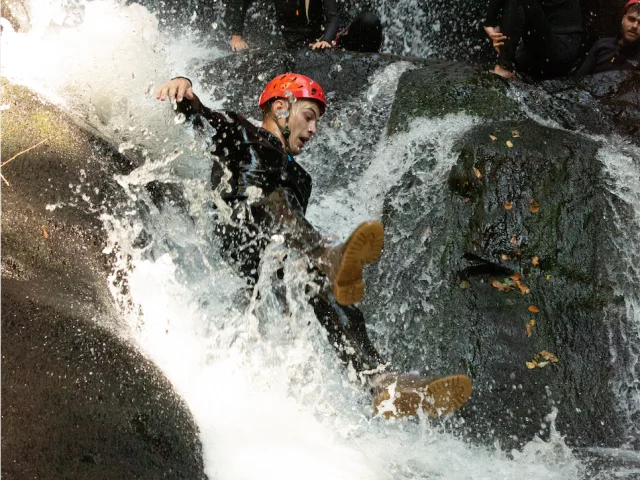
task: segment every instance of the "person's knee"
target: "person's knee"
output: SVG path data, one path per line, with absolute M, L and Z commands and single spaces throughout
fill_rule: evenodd
M 382 27 L 381 21 L 377 14 L 370 12 L 362 12 L 355 18 L 353 23 L 359 22 L 364 26 L 371 28 L 377 29 L 381 31 Z

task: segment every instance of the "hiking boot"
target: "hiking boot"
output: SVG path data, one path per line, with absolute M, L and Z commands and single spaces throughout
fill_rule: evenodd
M 455 375 L 439 378 L 429 378 L 416 374 L 394 373 L 388 373 L 375 376 L 371 381 L 373 388 L 375 413 L 384 415 L 388 419 L 392 417 L 399 418 L 409 416 L 425 415 L 429 418 L 437 417 L 451 413 L 464 405 L 472 395 L 472 383 L 470 378 L 465 375 Z
M 363 267 L 377 260 L 382 249 L 384 238 L 384 230 L 382 224 L 378 221 L 370 221 L 362 224 L 357 227 L 346 242 L 335 247 L 327 247 L 318 260 L 318 268 L 327 275 L 333 286 L 333 293 L 338 303 L 342 305 L 350 305 L 361 300 L 364 294 Z

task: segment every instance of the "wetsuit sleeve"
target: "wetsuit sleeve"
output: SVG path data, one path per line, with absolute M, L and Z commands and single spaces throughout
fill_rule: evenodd
M 576 73 L 577 76 L 585 75 L 589 75 L 593 73 L 596 65 L 597 48 L 598 46 L 597 44 L 592 47 L 583 63 Z
M 226 27 L 231 35 L 243 35 L 246 12 L 251 1 L 252 0 L 228 0 L 227 6 L 224 19 Z
M 323 0 L 323 5 L 324 15 L 326 20 L 325 29 L 320 40 L 331 43 L 335 37 L 339 28 L 340 20 L 337 4 L 335 0 Z
M 506 0 L 489 0 L 488 8 L 484 24 L 486 26 L 494 27 L 499 25 L 499 16 L 504 6 Z

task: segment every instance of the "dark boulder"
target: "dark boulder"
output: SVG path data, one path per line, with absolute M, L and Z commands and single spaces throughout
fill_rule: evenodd
M 120 335 L 125 330 L 107 284 L 111 260 L 103 251 L 107 239 L 99 215 L 105 213 L 117 215 L 132 205 L 112 177 L 117 173 L 129 173 L 137 160 L 123 157 L 96 133 L 26 89 L 4 82 L 4 102 L 10 106 L 3 114 L 3 162 L 16 157 L 1 170 L 8 183 L 2 190 L 2 330 L 3 336 L 2 379 L 2 475 L 8 478 L 189 478 L 204 478 L 202 454 L 197 429 L 188 409 L 159 370 Z
M 364 308 L 377 332 L 385 332 L 382 341 L 396 366 L 403 369 L 425 368 L 436 373 L 468 373 L 474 381 L 474 397 L 463 413 L 470 436 L 492 443 L 497 437 L 504 446 L 519 446 L 537 434 L 544 438 L 548 428 L 546 417 L 557 408 L 557 427 L 574 446 L 619 445 L 627 421 L 611 388 L 615 373 L 610 361 L 609 325 L 629 323 L 623 298 L 615 293 L 610 272 L 626 268 L 612 243 L 614 206 L 624 212 L 626 205 L 608 190 L 603 166 L 597 156 L 599 144 L 581 135 L 542 126 L 522 118 L 511 100 L 484 78 L 472 82 L 470 73 L 456 76 L 416 70 L 404 74 L 399 85 L 389 131 L 402 129 L 415 119 L 465 111 L 465 105 L 484 120 L 459 140 L 450 154 L 456 160 L 449 174 L 438 176 L 433 150 L 425 147 L 424 153 L 386 197 L 383 215 L 388 240 L 376 274 L 372 274 Z M 475 100 L 494 97 L 491 103 Z

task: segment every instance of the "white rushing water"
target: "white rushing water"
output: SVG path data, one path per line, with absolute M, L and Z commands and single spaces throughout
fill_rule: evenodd
M 247 291 L 244 282 L 220 258 L 212 232 L 212 199 L 208 181 L 210 160 L 192 148 L 193 137 L 184 126 L 174 124 L 171 110 L 153 98 L 154 87 L 198 61 L 222 55 L 198 43 L 193 35 L 170 38 L 159 31 L 157 19 L 140 5 L 124 6 L 102 1 L 84 3 L 75 16 L 67 15 L 58 2 L 37 2 L 30 33 L 5 32 L 2 37 L 2 73 L 45 94 L 49 99 L 82 115 L 123 149 L 141 146 L 146 152 L 146 163 L 130 174 L 116 179 L 130 195 L 149 206 L 149 213 L 133 212 L 125 218 L 103 215 L 111 250 L 116 251 L 130 291 L 125 298 L 114 285 L 114 297 L 121 304 L 129 335 L 164 372 L 188 404 L 200 429 L 207 473 L 211 479 L 444 479 L 577 479 L 583 469 L 554 429 L 549 442 L 534 440 L 517 453 L 475 446 L 458 439 L 456 423 L 446 422 L 437 426 L 425 421 L 389 421 L 373 417 L 370 395 L 343 369 L 304 298 L 305 272 L 295 255 L 288 251 L 284 283 L 289 307 L 284 308 L 273 293 L 272 272 L 284 252 L 278 247 L 269 248 L 258 288 L 262 295 L 259 301 Z M 453 160 L 451 145 L 475 120 L 460 114 L 438 122 L 415 122 L 408 133 L 388 139 L 378 134 L 358 182 L 335 190 L 327 186 L 316 191 L 308 214 L 322 231 L 344 237 L 359 220 L 381 216 L 381 198 L 409 167 L 415 146 L 429 144 L 436 166 L 429 181 L 440 184 Z M 189 212 L 177 206 L 154 207 L 143 187 L 155 179 L 184 187 Z M 339 152 L 341 143 L 366 134 L 355 130 L 336 140 L 335 127 L 326 126 L 301 162 L 318 173 L 327 159 L 313 157 L 319 142 L 335 142 L 329 146 Z M 373 78 L 359 105 L 383 101 L 377 96 L 381 85 L 393 85 L 408 64 L 391 65 Z M 213 106 L 225 100 L 200 92 L 204 101 Z M 151 241 L 142 248 L 134 242 L 143 232 Z M 348 125 L 347 117 L 335 124 Z

